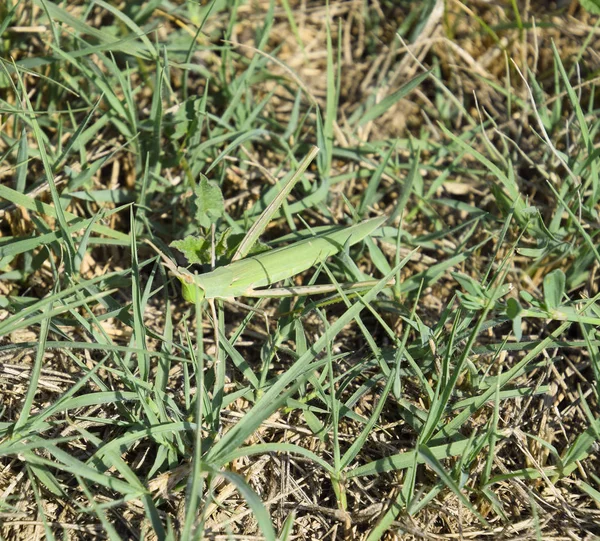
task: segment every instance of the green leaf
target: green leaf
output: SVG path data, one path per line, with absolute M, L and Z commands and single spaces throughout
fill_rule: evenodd
M 486 292 L 486 297 L 490 298 L 495 301 L 503 297 L 511 292 L 514 286 L 510 283 L 505 283 L 499 287 L 492 290 Z
M 195 189 L 196 198 L 195 203 L 197 208 L 196 213 L 196 220 L 199 225 L 207 229 L 220 218 L 224 212 L 224 199 L 220 187 L 214 182 L 208 180 L 204 175 L 200 175 L 201 179 L 200 183 Z
M 183 239 L 171 242 L 170 246 L 182 252 L 190 264 L 196 264 L 207 265 L 211 263 L 211 244 L 208 238 L 193 235 L 189 235 Z M 244 236 L 243 234 L 231 234 L 231 228 L 229 228 L 215 235 L 215 254 L 217 266 L 226 265 L 242 240 Z M 259 241 L 253 247 L 248 255 L 255 255 L 272 249 L 267 245 Z
M 545 276 L 543 283 L 544 300 L 547 309 L 551 310 L 560 306 L 565 288 L 565 275 L 563 271 L 559 269 L 557 269 Z
M 600 14 L 600 0 L 580 0 L 580 2 L 581 6 L 589 12 L 593 14 Z
M 543 257 L 546 251 L 546 244 L 543 248 L 518 248 L 517 251 L 518 254 L 532 259 L 537 260 Z
M 600 504 L 600 492 L 587 483 L 583 482 L 585 481 L 580 481 L 579 485 L 579 489 L 580 488 L 597 502 L 597 504 Z
M 171 138 L 174 141 L 179 141 L 185 137 L 188 137 L 192 135 L 191 129 L 197 128 L 198 120 L 200 113 L 201 98 L 194 96 L 181 103 L 177 110 L 169 117 L 172 131 Z
M 535 302 L 535 299 L 532 294 L 527 291 L 523 290 L 522 289 L 519 294 L 522 299 L 527 303 L 531 304 L 531 303 Z
M 522 311 L 522 307 L 517 300 L 513 298 L 509 298 L 507 301 L 507 308 L 506 312 L 508 317 L 513 320 L 519 316 Z
M 204 264 L 210 262 L 210 243 L 204 238 L 196 236 L 190 235 L 181 240 L 174 241 L 169 245 L 183 253 L 190 264 Z
M 518 343 L 519 342 L 520 342 L 522 338 L 522 318 L 520 314 L 519 314 L 513 318 L 512 319 L 512 327 L 513 333 Z
M 466 292 L 473 296 L 483 299 L 485 296 L 484 292 L 480 284 L 470 277 L 460 273 L 454 272 L 450 275 L 459 283 Z
M 476 296 L 464 293 L 457 291 L 458 296 L 460 304 L 468 310 L 475 311 L 482 310 L 485 306 L 485 298 L 482 296 Z

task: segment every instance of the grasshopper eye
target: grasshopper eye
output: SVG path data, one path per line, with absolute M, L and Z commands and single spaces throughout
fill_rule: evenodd
M 177 275 L 182 282 L 183 284 L 184 280 L 186 283 L 193 284 L 194 282 L 194 277 L 188 270 L 183 267 L 177 267 Z

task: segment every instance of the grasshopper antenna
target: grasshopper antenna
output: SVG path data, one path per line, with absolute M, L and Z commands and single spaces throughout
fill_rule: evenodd
M 160 256 L 166 266 L 178 277 L 181 273 L 178 268 L 172 260 L 168 258 L 164 252 L 159 248 L 149 239 L 143 240 L 150 246 L 151 246 L 156 253 Z

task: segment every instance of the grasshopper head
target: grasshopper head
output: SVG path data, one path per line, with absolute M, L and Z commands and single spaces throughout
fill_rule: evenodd
M 195 304 L 198 302 L 202 302 L 205 296 L 205 291 L 195 282 L 194 277 L 190 272 L 185 269 L 179 268 L 178 277 L 182 285 L 182 291 L 184 299 L 189 302 Z
M 182 280 L 182 291 L 184 299 L 192 304 L 196 304 L 196 302 L 202 302 L 205 296 L 205 292 L 199 287 L 196 284 L 192 283 L 191 284 Z

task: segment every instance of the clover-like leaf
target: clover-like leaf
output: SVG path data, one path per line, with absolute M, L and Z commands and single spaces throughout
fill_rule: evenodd
M 508 317 L 513 320 L 519 316 L 523 310 L 522 306 L 520 304 L 517 299 L 512 298 L 507 299 L 507 305 L 506 312 Z

